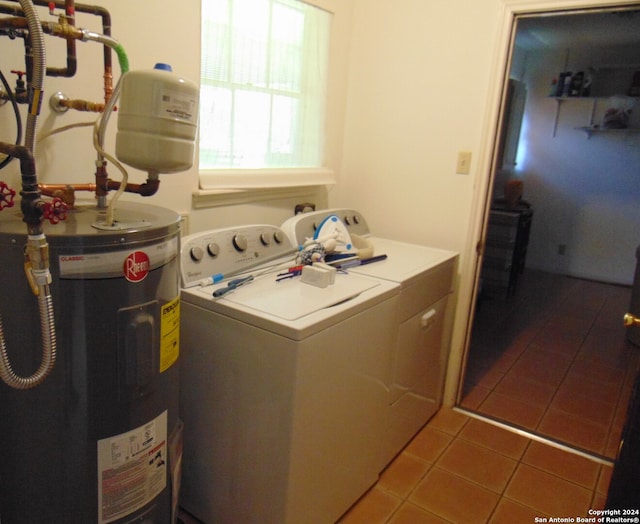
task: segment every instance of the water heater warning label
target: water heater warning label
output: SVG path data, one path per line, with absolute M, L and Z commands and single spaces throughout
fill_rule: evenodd
M 167 485 L 167 411 L 149 422 L 128 432 L 98 441 L 97 445 L 98 469 L 98 495 L 99 509 L 98 524 L 106 524 L 129 515 L 157 497 Z
M 179 297 L 161 307 L 161 336 L 160 359 L 160 372 L 162 373 L 173 365 L 177 360 L 179 355 L 180 317 L 180 301 Z

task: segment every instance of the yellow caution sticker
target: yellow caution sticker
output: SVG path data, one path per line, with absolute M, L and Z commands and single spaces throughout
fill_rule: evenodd
M 171 367 L 177 360 L 179 356 L 180 320 L 180 297 L 176 298 L 162 306 L 161 317 L 161 335 L 160 358 L 160 372 L 162 373 Z

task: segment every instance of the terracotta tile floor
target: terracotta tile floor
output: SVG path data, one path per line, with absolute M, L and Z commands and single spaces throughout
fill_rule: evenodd
M 534 523 L 536 517 L 587 516 L 590 508 L 604 508 L 612 466 L 528 438 L 455 410 L 442 409 L 416 436 L 386 469 L 378 481 L 340 520 L 340 524 L 509 523 Z
M 631 287 L 605 284 L 526 269 L 513 296 L 506 301 L 504 291 L 487 289 L 483 291 L 475 317 L 461 407 L 559 441 L 597 456 L 615 458 L 633 381 L 639 366 L 640 349 L 626 340 L 622 319 L 630 304 Z
M 442 408 L 383 472 L 378 482 L 340 519 L 339 524 L 417 524 L 452 523 L 533 524 L 536 517 L 567 517 L 586 516 L 589 509 L 603 509 L 613 467 L 534 440 L 457 410 Z M 181 513 L 181 522 L 185 524 L 200 524 L 198 520 Z

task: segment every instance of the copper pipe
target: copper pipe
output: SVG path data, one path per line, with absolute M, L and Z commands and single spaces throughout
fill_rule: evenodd
M 28 24 L 26 18 L 22 17 L 6 17 L 1 19 L 0 20 L 0 28 L 10 28 L 15 29 L 17 28 L 24 29 L 28 28 Z
M 74 76 L 77 70 L 76 45 L 74 40 L 67 39 L 67 63 L 66 67 L 47 67 L 46 72 L 47 76 L 59 76 L 70 77 Z M 75 23 L 73 15 L 75 11 L 73 4 L 73 0 L 66 0 L 70 4 L 67 8 L 64 3 L 56 2 L 57 7 L 65 7 L 65 17 L 61 17 L 61 21 L 64 20 L 63 24 L 74 26 Z M 7 6 L 0 6 L 0 12 L 9 13 L 24 17 L 21 8 L 11 8 Z M 43 6 L 48 6 L 50 2 L 40 0 L 36 0 L 33 4 Z M 29 74 L 28 66 L 27 70 Z
M 102 17 L 102 35 L 111 36 L 111 16 L 108 10 L 100 6 L 84 4 L 77 4 L 72 0 L 66 0 L 62 1 L 58 0 L 53 2 L 56 8 L 64 8 L 67 17 L 71 17 L 70 25 L 75 26 L 75 18 L 74 16 L 76 12 Z M 104 82 L 105 104 L 108 102 L 113 91 L 112 55 L 111 50 L 108 46 L 104 46 Z M 77 66 L 77 62 L 75 50 L 75 38 L 71 42 L 67 38 L 67 69 L 62 76 L 72 76 L 75 72 Z M 0 12 L 16 15 L 22 15 L 22 11 L 19 7 L 13 8 L 6 6 L 0 6 Z M 47 0 L 33 0 L 35 5 L 47 7 L 51 3 Z M 47 74 L 52 70 L 56 72 L 65 70 L 61 68 L 47 68 Z M 17 2 L 20 0 L 7 0 L 13 2 Z M 73 51 L 70 50 L 73 45 Z
M 58 197 L 69 206 L 73 208 L 75 204 L 75 191 L 87 191 L 94 192 L 96 188 L 95 184 L 39 184 L 39 188 L 42 194 L 51 197 Z
M 142 184 L 127 183 L 125 189 L 126 192 L 138 194 L 139 195 L 145 197 L 154 195 L 158 190 L 160 182 L 157 178 L 154 179 L 148 178 L 146 182 Z M 121 183 L 113 180 L 107 180 L 107 186 L 108 190 L 115 190 L 120 189 Z
M 111 36 L 111 16 L 108 10 L 100 6 L 84 4 L 76 4 L 71 0 L 61 1 L 59 0 L 54 2 L 54 5 L 59 8 L 63 7 L 67 8 L 68 4 L 72 4 L 76 12 L 102 17 L 102 35 Z M 104 54 L 103 58 L 104 66 L 104 82 L 105 104 L 108 102 L 113 91 L 112 57 L 111 50 L 108 46 L 104 46 Z M 50 3 L 46 0 L 34 0 L 37 5 L 47 6 Z
M 66 68 L 55 68 L 51 67 L 47 69 L 47 75 L 52 76 L 56 76 L 73 77 L 77 70 L 76 44 L 74 39 L 67 38 L 66 42 L 67 48 L 67 63 Z M 65 14 L 59 17 L 59 22 L 64 25 L 75 26 L 75 11 L 74 0 L 65 0 L 64 7 Z M 49 5 L 49 1 L 45 4 Z
M 39 184 L 38 188 L 42 194 L 51 197 L 59 197 L 68 205 L 73 206 L 75 202 L 75 191 L 86 191 L 100 193 L 104 195 L 108 194 L 108 191 L 114 191 L 120 189 L 121 183 L 110 179 L 106 179 L 103 186 L 91 183 L 79 184 Z M 125 192 L 132 193 L 145 197 L 154 195 L 159 190 L 159 179 L 150 179 L 141 184 L 126 183 Z
M 103 112 L 105 105 L 104 103 L 98 103 L 85 100 L 77 99 L 73 100 L 61 99 L 56 102 L 60 105 L 59 106 L 72 109 L 79 111 L 90 112 L 95 112 L 99 113 Z
M 80 191 L 95 191 L 97 185 L 90 183 L 83 184 L 39 184 L 39 187 L 42 192 L 48 196 L 55 196 L 51 193 L 58 191 L 65 191 L 69 189 Z

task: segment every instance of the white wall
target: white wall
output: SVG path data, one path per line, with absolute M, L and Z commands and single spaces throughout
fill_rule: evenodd
M 444 2 L 415 0 L 321 0 L 337 11 L 339 23 L 337 76 L 330 91 L 331 118 L 329 160 L 338 174 L 337 187 L 304 195 L 265 197 L 257 203 L 236 203 L 193 211 L 191 194 L 197 190 L 197 169 L 181 174 L 163 176 L 160 192 L 151 202 L 191 214 L 192 230 L 259 221 L 279 223 L 292 213 L 293 202 L 314 199 L 320 204 L 353 206 L 364 212 L 376 234 L 461 251 L 461 275 L 472 271 L 479 204 L 483 202 L 486 183 L 487 148 L 492 144 L 490 116 L 495 113 L 496 85 L 502 74 L 495 66 L 501 60 L 498 42 L 504 40 L 501 16 L 505 0 L 451 0 Z M 171 62 L 176 72 L 196 80 L 199 75 L 199 1 L 139 0 L 132 2 L 105 0 L 98 2 L 112 11 L 114 35 L 128 50 L 132 68 L 149 68 L 157 61 Z M 42 182 L 91 182 L 94 157 L 86 130 L 78 130 L 46 140 L 36 155 Z M 101 99 L 101 54 L 93 43 L 79 44 L 80 72 L 76 80 L 51 80 L 46 87 L 48 94 L 60 88 L 74 98 Z M 462 299 L 457 312 L 453 348 L 460 359 L 469 307 L 470 286 L 468 278 L 460 287 Z M 4 37 L 0 42 L 0 63 L 3 70 L 22 68 L 22 47 Z M 54 127 L 90 117 L 74 114 L 51 116 L 45 107 L 42 118 L 44 127 Z M 473 155 L 470 175 L 455 174 L 457 151 L 470 151 Z M 13 132 L 6 131 L 6 122 L 11 120 L 7 105 L 0 109 L 0 123 L 5 130 L 0 139 L 10 141 Z M 17 186 L 18 172 L 15 167 L 0 173 L 1 178 Z M 99 31 L 96 19 L 79 17 L 78 25 Z M 132 181 L 143 182 L 144 174 L 133 172 Z M 562 4 L 559 0 L 541 0 L 540 4 Z M 460 363 L 455 361 L 450 375 L 456 375 Z M 565 0 L 575 5 L 593 0 Z M 519 0 L 522 5 L 538 2 Z
M 355 26 L 351 62 L 343 168 L 345 175 L 338 188 L 339 202 L 363 210 L 377 235 L 462 251 L 465 245 L 487 94 L 488 81 L 497 24 L 497 0 L 456 0 L 445 2 L 426 2 L 422 0 L 356 0 Z M 473 152 L 471 175 L 459 175 L 455 173 L 457 151 Z
M 637 175 L 640 162 L 640 134 L 598 134 L 589 138 L 575 127 L 588 125 L 593 107 L 593 99 L 564 100 L 559 108 L 557 130 L 553 132 L 557 106 L 555 100 L 547 98 L 551 79 L 564 69 L 567 53 L 563 50 L 528 53 L 524 78 L 528 87 L 528 97 L 523 127 L 520 161 L 516 173 L 524 182 L 526 199 L 531 202 L 535 210 L 528 257 L 528 266 L 573 276 L 624 284 L 632 283 L 636 261 L 635 252 L 640 240 L 640 186 Z M 576 72 L 598 64 L 640 64 L 640 51 L 636 45 L 623 48 L 571 48 L 567 69 Z M 626 94 L 633 70 L 627 70 L 618 83 L 611 82 L 607 94 Z M 606 98 L 597 100 L 594 122 L 600 123 L 606 109 L 611 106 L 611 101 Z M 564 256 L 558 253 L 559 244 L 567 247 Z M 640 116 L 639 103 L 633 116 Z

